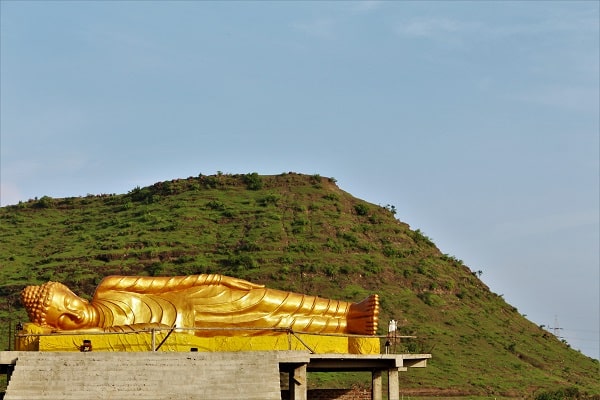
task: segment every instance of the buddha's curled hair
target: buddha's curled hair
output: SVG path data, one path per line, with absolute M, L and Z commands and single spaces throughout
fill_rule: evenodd
M 51 281 L 39 286 L 27 286 L 21 293 L 21 301 L 25 307 L 31 322 L 36 323 L 42 326 L 46 326 L 46 313 L 51 303 L 54 291 L 57 286 L 67 287 L 58 282 L 53 282 Z

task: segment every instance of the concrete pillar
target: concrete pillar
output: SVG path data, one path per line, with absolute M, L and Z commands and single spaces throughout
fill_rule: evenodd
M 376 370 L 372 372 L 372 379 L 371 396 L 372 400 L 382 400 L 382 371 L 380 370 Z
M 388 400 L 399 400 L 399 372 L 397 368 L 393 369 L 388 369 Z
M 307 364 L 303 364 L 293 369 L 289 374 L 289 388 L 290 400 L 307 400 Z

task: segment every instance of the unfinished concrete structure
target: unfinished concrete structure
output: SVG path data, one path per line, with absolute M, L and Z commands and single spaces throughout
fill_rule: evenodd
M 410 367 L 425 367 L 431 354 L 392 354 L 370 355 L 336 354 L 312 354 L 307 351 L 244 351 L 240 352 L 0 352 L 0 367 L 9 377 L 5 400 L 39 399 L 216 399 L 281 400 L 280 372 L 289 373 L 289 397 L 293 400 L 308 400 L 309 373 L 315 371 L 368 371 L 372 373 L 372 400 L 383 399 L 382 377 L 384 373 L 389 375 L 387 394 L 389 400 L 399 400 L 398 374 Z

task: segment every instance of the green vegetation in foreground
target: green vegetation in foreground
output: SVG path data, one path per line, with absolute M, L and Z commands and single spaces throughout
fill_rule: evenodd
M 62 282 L 89 299 L 102 277 L 112 274 L 147 275 L 182 275 L 204 273 L 219 273 L 243 278 L 275 288 L 352 301 L 360 300 L 371 293 L 380 293 L 382 305 L 380 335 L 386 333 L 388 319 L 399 320 L 400 334 L 418 336 L 393 347 L 396 352 L 433 353 L 433 358 L 425 369 L 412 369 L 399 375 L 404 396 L 425 396 L 432 392 L 449 396 L 527 397 L 573 388 L 582 397 L 587 393 L 600 395 L 599 362 L 581 354 L 531 322 L 479 280 L 481 273 L 472 271 L 457 258 L 440 252 L 428 236 L 395 219 L 396 207 L 374 205 L 351 196 L 337 187 L 334 179 L 290 173 L 273 176 L 216 174 L 162 182 L 121 195 L 97 195 L 59 199 L 45 197 L 0 209 L 0 313 L 2 349 L 8 348 L 7 327 L 27 318 L 17 298 L 23 286 L 53 280 Z M 309 382 L 320 387 L 346 387 L 370 384 L 369 378 L 358 374 L 314 374 Z

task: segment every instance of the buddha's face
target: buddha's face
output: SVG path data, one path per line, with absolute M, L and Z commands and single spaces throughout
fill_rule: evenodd
M 89 324 L 91 316 L 89 303 L 76 295 L 66 287 L 61 285 L 55 288 L 50 304 L 46 312 L 46 324 L 53 327 L 64 330 L 68 330 L 84 328 Z

